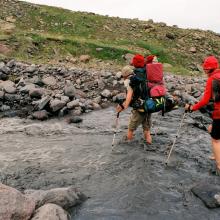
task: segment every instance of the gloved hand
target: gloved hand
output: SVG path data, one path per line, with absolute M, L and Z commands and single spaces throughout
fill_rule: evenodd
M 116 108 L 116 111 L 119 113 L 124 110 L 124 108 L 123 104 L 118 104 Z
M 193 113 L 191 112 L 193 112 L 192 105 L 190 104 L 186 104 L 185 107 L 185 112 Z

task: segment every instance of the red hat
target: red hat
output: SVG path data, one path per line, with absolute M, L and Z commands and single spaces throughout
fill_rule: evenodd
M 203 69 L 206 70 L 217 69 L 219 65 L 218 62 L 218 61 L 214 56 L 210 56 L 206 58 L 203 63 Z
M 156 55 L 150 55 L 146 57 L 146 62 L 147 64 L 152 63 L 155 56 Z
M 139 68 L 143 68 L 145 65 L 145 61 L 144 56 L 140 55 L 141 54 L 136 54 L 133 58 L 131 63 L 134 67 Z

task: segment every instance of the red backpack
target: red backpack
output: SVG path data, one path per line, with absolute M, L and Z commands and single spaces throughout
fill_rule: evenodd
M 146 69 L 147 85 L 149 89 L 150 87 L 150 95 L 152 98 L 157 97 L 165 96 L 166 92 L 166 90 L 163 79 L 163 66 L 162 64 L 158 62 L 159 63 L 154 63 L 146 64 Z

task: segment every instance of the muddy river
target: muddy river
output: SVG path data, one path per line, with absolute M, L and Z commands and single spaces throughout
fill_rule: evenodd
M 211 210 L 205 207 L 203 203 L 191 193 L 190 189 L 195 185 L 201 182 L 220 184 L 220 178 L 212 174 L 213 162 L 208 159 L 211 154 L 210 138 L 208 133 L 194 125 L 195 120 L 186 115 L 180 135 L 174 147 L 168 166 L 164 165 L 166 158 L 175 136 L 183 113 L 183 108 L 166 114 L 163 118 L 160 114 L 153 114 L 153 126 L 152 131 L 153 143 L 150 147 L 144 144 L 141 127 L 137 130 L 134 141 L 122 144 L 120 140 L 126 131 L 129 111 L 121 114 L 119 123 L 120 127 L 116 136 L 116 144 L 114 152 L 111 148 L 115 115 L 113 107 L 103 110 L 90 113 L 83 116 L 83 122 L 79 124 L 68 124 L 63 120 L 54 119 L 44 122 L 39 122 L 15 118 L 0 119 L 0 154 L 1 182 L 21 190 L 28 189 L 46 189 L 74 185 L 87 195 L 89 199 L 81 205 L 71 211 L 72 219 L 81 220 L 147 220 L 183 220 L 216 220 L 220 219 L 220 209 Z M 193 113 L 192 117 L 203 118 L 199 113 Z

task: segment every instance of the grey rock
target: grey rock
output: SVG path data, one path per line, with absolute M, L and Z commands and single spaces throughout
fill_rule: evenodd
M 72 81 L 67 80 L 66 83 L 65 87 L 64 88 L 64 95 L 69 97 L 72 98 L 74 97 L 76 92 L 75 88 L 71 82 Z
M 84 120 L 83 119 L 77 116 L 74 116 L 68 119 L 67 120 L 68 123 L 80 123 Z
M 43 111 L 37 111 L 32 114 L 33 118 L 34 119 L 41 120 L 44 121 L 42 120 L 47 120 L 49 116 L 47 111 L 45 110 L 41 110 Z
M 2 62 L 0 62 L 0 71 L 8 75 L 10 73 L 10 69 Z
M 35 89 L 36 88 L 34 84 L 29 84 L 25 85 L 25 86 L 20 88 L 19 90 L 21 93 L 25 93 L 26 94 L 30 92 L 30 90 Z
M 215 208 L 220 207 L 220 202 L 218 198 L 219 198 L 220 192 L 220 187 L 217 185 L 205 183 L 200 183 L 192 188 L 191 190 L 195 195 L 201 199 L 208 208 Z
M 4 98 L 4 94 L 6 94 L 2 91 L 0 91 L 0 100 L 3 100 Z
M 16 94 L 11 94 L 5 93 L 5 100 L 10 102 L 14 102 L 17 101 L 17 102 L 21 100 L 21 96 Z
M 34 217 L 30 220 L 68 220 L 70 219 L 67 212 L 59 206 L 51 203 L 52 204 L 47 204 L 43 206 L 36 210 Z
M 52 76 L 48 76 L 50 77 L 46 77 L 42 79 L 42 81 L 45 85 L 50 86 L 55 86 L 57 83 L 56 79 Z
M 0 105 L 0 111 L 3 111 L 1 112 L 7 111 L 11 109 L 10 106 L 6 105 L 2 105 L 1 107 Z
M 53 112 L 55 112 L 63 108 L 66 104 L 66 103 L 58 99 L 55 99 L 50 101 L 50 106 Z
M 15 189 L 7 186 L 0 183 L 0 219 L 5 220 L 29 220 L 33 213 L 35 208 L 35 203 L 33 199 L 28 198 Z
M 110 98 L 111 96 L 111 92 L 107 89 L 106 89 L 101 92 L 101 96 L 102 96 L 106 98 Z
M 36 102 L 35 101 L 35 105 L 36 105 L 38 110 L 42 110 L 49 102 L 51 99 L 51 97 L 50 96 L 46 96 L 44 97 Z
M 29 73 L 33 73 L 34 72 L 38 69 L 36 67 L 33 63 L 32 65 L 27 67 L 25 71 Z
M 41 88 L 32 88 L 34 89 L 30 89 L 29 94 L 31 98 L 41 98 L 44 94 L 44 90 Z
M 67 107 L 68 109 L 72 109 L 79 106 L 80 104 L 80 103 L 79 99 L 77 99 L 72 101 L 68 103 L 67 102 Z
M 2 72 L 0 72 L 0 80 L 1 80 L 5 81 L 9 79 L 9 76 L 6 74 Z
M 25 195 L 29 198 L 34 200 L 37 208 L 44 205 L 48 203 L 52 203 L 60 206 L 65 209 L 68 209 L 74 206 L 82 203 L 86 198 L 84 194 L 79 191 L 74 187 L 70 186 L 72 187 L 61 188 L 57 188 L 48 190 L 27 190 L 25 191 Z
M 61 101 L 62 101 L 66 103 L 68 103 L 70 99 L 69 98 L 68 96 L 62 96 L 60 97 Z

